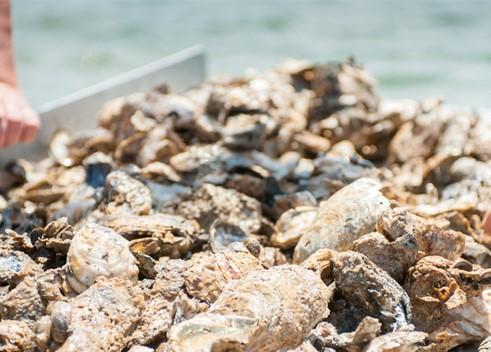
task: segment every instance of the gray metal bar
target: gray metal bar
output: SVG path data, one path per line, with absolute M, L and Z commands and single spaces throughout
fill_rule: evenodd
M 195 46 L 133 70 L 44 105 L 38 109 L 42 120 L 42 126 L 34 143 L 27 145 L 16 145 L 8 148 L 0 149 L 0 166 L 10 160 L 18 158 L 27 158 L 31 160 L 36 160 L 46 155 L 50 138 L 56 130 L 62 128 L 71 132 L 77 132 L 97 127 L 97 113 L 106 101 L 115 98 L 137 92 L 145 92 L 163 83 L 167 83 L 173 91 L 180 92 L 198 85 L 206 79 L 205 58 L 204 49 L 200 46 Z

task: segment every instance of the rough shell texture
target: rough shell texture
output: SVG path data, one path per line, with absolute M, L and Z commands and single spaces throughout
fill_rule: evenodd
M 62 217 L 58 219 L 53 221 L 46 225 L 45 229 L 42 229 L 41 234 L 36 243 L 36 247 L 45 247 L 63 255 L 67 253 L 72 239 L 74 235 L 74 231 L 72 226 L 68 223 L 68 219 L 66 217 Z
M 85 292 L 69 302 L 71 307 L 70 324 L 71 334 L 64 343 L 57 351 L 62 352 L 78 351 L 83 352 L 120 352 L 125 345 L 127 336 L 134 330 L 142 303 L 142 297 L 137 288 L 133 287 L 130 282 L 117 279 L 108 280 L 101 278 Z
M 491 239 L 484 214 L 491 208 L 491 124 L 474 113 L 447 106 L 438 99 L 394 101 L 379 101 L 372 78 L 353 58 L 341 63 L 317 64 L 295 61 L 265 72 L 249 72 L 242 77 L 209 81 L 178 95 L 164 84 L 147 93 L 135 94 L 108 102 L 100 116 L 100 127 L 90 131 L 55 134 L 48 158 L 38 161 L 19 159 L 0 168 L 0 350 L 17 350 L 34 352 L 79 351 L 146 351 L 169 352 L 173 350 L 355 352 L 369 350 L 443 352 L 468 342 L 474 350 L 489 332 L 489 287 L 491 283 Z M 413 320 L 409 314 L 408 295 L 411 301 Z
M 449 348 L 470 342 L 479 342 L 484 338 L 491 335 L 491 289 L 485 289 L 477 296 L 471 297 L 462 305 L 451 310 L 445 318 L 445 321 L 435 330 L 430 333 L 430 340 L 443 344 Z
M 121 171 L 114 171 L 109 174 L 106 179 L 105 192 L 105 204 L 104 211 L 109 214 L 117 212 L 128 212 L 140 215 L 144 215 L 149 213 L 152 207 L 152 199 L 149 189 L 144 184 Z
M 275 351 L 294 347 L 300 344 L 307 334 L 318 321 L 328 315 L 327 304 L 332 293 L 332 288 L 328 288 L 315 273 L 301 267 L 290 265 L 285 265 L 251 273 L 243 279 L 231 282 L 207 312 L 199 315 L 172 328 L 169 334 L 171 345 L 175 351 L 211 351 L 217 348 L 229 348 L 241 346 L 249 351 Z M 286 287 L 282 282 L 290 282 Z
M 142 309 L 139 323 L 129 340 L 133 344 L 148 344 L 158 340 L 164 338 L 174 319 L 177 298 L 184 287 L 184 279 L 183 274 L 186 269 L 186 263 L 182 260 L 175 260 L 171 259 L 164 264 L 162 270 L 156 277 L 150 288 L 144 290 L 144 304 Z
M 9 319 L 23 321 L 32 326 L 32 323 L 43 317 L 45 310 L 45 302 L 39 291 L 37 280 L 33 277 L 27 277 L 20 283 L 3 297 L 0 298 L 0 315 L 1 319 Z
M 405 352 L 416 352 L 420 350 L 420 348 L 426 345 L 427 334 L 420 332 L 408 332 L 403 331 L 399 332 L 394 332 L 386 334 L 382 336 L 377 337 L 370 342 L 363 351 L 366 352 L 390 352 L 394 351 Z
M 309 338 L 318 349 L 328 349 L 352 351 L 361 351 L 366 344 L 380 334 L 381 328 L 381 324 L 377 319 L 367 316 L 360 322 L 355 331 L 339 334 L 337 331 L 335 326 L 327 322 L 320 322 L 311 333 Z
M 237 251 L 226 249 L 213 253 L 199 253 L 194 255 L 189 262 L 189 267 L 184 274 L 184 280 L 187 293 L 192 296 L 208 303 L 213 303 L 221 293 L 226 285 L 229 281 L 244 278 L 250 271 L 260 270 L 264 268 L 260 261 L 246 250 L 242 251 Z
M 465 237 L 462 233 L 440 226 L 434 221 L 428 220 L 402 209 L 394 209 L 384 213 L 381 217 L 377 225 L 378 230 L 386 235 L 389 239 L 396 239 L 409 233 L 413 235 L 417 242 L 419 251 L 424 255 L 438 255 L 453 260 L 459 258 L 463 253 L 465 246 Z
M 374 263 L 389 274 L 393 278 L 401 284 L 404 280 L 407 270 L 416 262 L 418 254 L 418 245 L 413 235 L 409 233 L 390 243 L 381 233 L 374 232 L 363 236 L 353 243 L 352 250 L 359 252 L 365 255 Z
M 413 322 L 417 328 L 430 333 L 431 340 L 451 348 L 466 342 L 480 341 L 490 333 L 489 315 L 490 309 L 490 292 L 488 288 L 491 275 L 490 269 L 483 270 L 463 260 L 451 262 L 441 257 L 431 256 L 420 260 L 409 270 L 405 285 L 413 306 Z
M 300 263 L 317 250 L 323 248 L 328 248 L 336 250 L 346 250 L 350 248 L 353 242 L 362 235 L 373 231 L 378 220 L 381 214 L 389 208 L 389 202 L 380 192 L 381 185 L 376 181 L 370 179 L 362 178 L 345 187 L 339 191 L 321 205 L 312 223 L 306 228 L 295 249 L 294 258 L 294 263 Z
M 366 314 L 377 318 L 381 321 L 384 332 L 389 332 L 396 331 L 403 328 L 407 328 L 411 320 L 411 304 L 408 296 L 401 286 L 384 271 L 368 259 L 365 255 L 350 251 L 334 255 L 333 262 L 333 276 L 337 287 L 350 304 L 358 307 L 366 312 Z
M 3 284 L 15 284 L 21 281 L 25 277 L 34 273 L 40 269 L 36 264 L 28 255 L 24 253 L 19 251 L 15 251 L 7 250 L 0 249 L 0 282 Z
M 9 352 L 33 352 L 36 346 L 34 340 L 34 335 L 33 331 L 29 328 L 27 324 L 23 322 L 14 320 L 2 320 L 0 323 L 0 351 Z
M 183 202 L 179 205 L 178 211 L 183 217 L 195 219 L 205 228 L 209 228 L 215 219 L 219 219 L 238 226 L 248 234 L 258 232 L 261 226 L 261 207 L 259 202 L 255 199 L 244 195 L 234 190 L 226 189 L 210 184 L 205 184 L 194 192 L 190 200 Z
M 119 234 L 131 241 L 130 248 L 133 253 L 139 253 L 157 257 L 164 256 L 168 256 L 176 258 L 188 252 L 197 239 L 200 229 L 199 224 L 195 221 L 186 219 L 178 215 L 162 214 L 143 215 L 145 216 L 128 215 L 123 217 L 117 216 L 106 221 L 106 225 L 114 230 Z
M 135 282 L 138 276 L 138 269 L 136 265 L 136 261 L 129 249 L 129 245 L 128 241 L 110 229 L 96 224 L 87 224 L 76 233 L 72 241 L 68 252 L 67 263 L 68 281 L 70 285 L 75 291 L 82 292 L 93 284 L 98 277 L 104 277 L 108 278 L 115 277 L 123 278 Z

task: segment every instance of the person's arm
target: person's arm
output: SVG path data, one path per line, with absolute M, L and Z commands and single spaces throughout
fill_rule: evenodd
M 11 33 L 10 0 L 0 0 L 0 148 L 20 142 L 29 142 L 33 140 L 37 132 L 40 123 L 38 115 L 30 106 L 18 87 L 18 82 L 16 77 L 12 44 Z
M 11 36 L 10 2 L 9 0 L 0 0 L 0 82 L 6 83 L 12 86 L 17 86 L 13 56 L 13 52 Z

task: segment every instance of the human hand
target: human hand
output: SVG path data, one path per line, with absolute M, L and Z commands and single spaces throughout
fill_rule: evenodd
M 31 107 L 26 99 L 17 87 L 10 85 L 6 83 L 0 82 L 0 148 L 8 146 L 20 142 L 28 143 L 33 141 L 39 128 L 40 122 L 39 116 Z

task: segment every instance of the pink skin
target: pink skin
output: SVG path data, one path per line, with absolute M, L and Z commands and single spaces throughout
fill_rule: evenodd
M 36 112 L 32 109 L 20 90 L 17 83 L 14 64 L 11 37 L 10 4 L 10 0 L 0 0 L 0 148 L 15 144 L 20 142 L 27 143 L 32 141 L 35 137 L 40 124 L 40 119 Z

